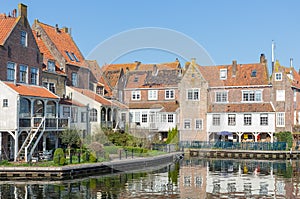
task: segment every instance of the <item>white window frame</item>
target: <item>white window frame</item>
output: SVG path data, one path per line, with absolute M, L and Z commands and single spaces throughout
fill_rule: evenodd
M 158 90 L 148 90 L 148 100 L 157 100 L 158 98 Z
M 172 114 L 167 114 L 167 122 L 170 123 L 174 123 L 174 115 Z
M 7 81 L 14 81 L 16 78 L 16 64 L 12 62 L 8 62 L 7 65 Z
M 215 93 L 215 102 L 218 103 L 227 103 L 228 101 L 228 91 L 218 91 L 216 92 Z
M 228 114 L 228 126 L 235 126 L 236 124 L 236 114 Z
M 39 84 L 39 71 L 37 67 L 31 67 L 30 70 L 30 84 L 37 85 Z
M 261 113 L 260 116 L 260 125 L 263 126 L 267 126 L 269 123 L 268 118 L 268 114 L 266 113 Z
M 98 113 L 97 109 L 93 108 L 90 110 L 89 118 L 90 116 L 89 120 L 90 118 L 90 122 L 97 122 L 98 120 Z
M 252 124 L 252 115 L 250 114 L 244 114 L 244 126 L 251 126 Z
M 276 101 L 285 101 L 285 90 L 276 90 Z
M 20 83 L 27 83 L 28 81 L 28 66 L 24 65 L 20 65 L 19 69 L 20 69 L 19 73 L 20 77 Z
M 279 127 L 285 127 L 285 112 L 277 112 L 276 115 L 276 126 Z
M 131 94 L 131 100 L 137 100 L 135 101 L 140 100 L 141 100 L 141 91 L 132 91 Z
M 73 86 L 77 87 L 78 85 L 78 74 L 74 72 L 72 72 L 71 76 L 72 86 Z
M 8 107 L 9 103 L 8 105 L 8 99 L 3 99 L 2 107 Z
M 212 117 L 212 125 L 215 126 L 220 126 L 221 124 L 221 115 L 219 114 L 213 114 Z
M 184 119 L 184 121 L 183 126 L 184 124 L 183 128 L 187 130 L 190 130 L 191 128 L 191 119 Z
M 275 81 L 282 81 L 282 73 L 280 72 L 276 73 L 275 74 Z
M 173 89 L 169 89 L 171 90 L 165 90 L 165 99 L 167 100 L 176 98 L 175 97 L 175 90 Z
M 226 80 L 227 78 L 227 69 L 220 69 L 220 80 Z
M 187 89 L 186 92 L 186 97 L 187 101 L 199 101 L 200 99 L 200 89 L 198 88 L 190 88 L 192 89 Z
M 242 102 L 248 102 L 246 103 L 253 102 L 262 102 L 262 98 L 263 94 L 262 95 L 262 90 L 243 90 L 242 93 Z M 247 95 L 247 99 L 246 97 Z
M 195 119 L 195 129 L 198 130 L 203 130 L 203 119 Z
M 54 93 L 56 93 L 56 90 L 55 83 L 49 82 L 43 82 L 43 86 L 46 88 L 50 91 Z
M 26 31 L 22 30 L 21 29 L 20 38 L 21 36 L 20 43 L 23 47 L 27 47 L 28 45 L 28 35 Z
M 63 106 L 63 116 L 64 118 L 68 118 L 71 117 L 71 108 L 67 106 Z
M 141 122 L 144 123 L 148 123 L 148 113 L 146 112 L 142 112 L 141 117 Z
M 56 72 L 55 67 L 55 62 L 51 60 L 48 60 L 47 65 L 47 71 L 50 72 Z

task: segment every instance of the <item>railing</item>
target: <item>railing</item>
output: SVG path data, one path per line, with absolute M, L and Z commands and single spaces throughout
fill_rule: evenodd
M 45 121 L 45 129 L 63 129 L 69 127 L 69 118 L 46 118 Z M 26 119 L 23 118 L 19 119 L 19 127 L 24 128 L 34 128 L 34 129 L 38 128 L 38 127 L 42 120 L 42 117 L 35 117 Z
M 268 142 L 221 142 L 223 141 L 217 142 L 211 142 L 191 141 L 192 142 L 186 141 L 181 141 L 180 144 L 180 148 L 192 148 L 201 149 L 199 148 L 206 149 L 222 149 L 231 150 L 229 149 L 236 150 L 270 150 L 274 151 L 281 150 L 286 150 L 287 148 L 287 143 L 285 142 L 272 142 L 274 143 Z

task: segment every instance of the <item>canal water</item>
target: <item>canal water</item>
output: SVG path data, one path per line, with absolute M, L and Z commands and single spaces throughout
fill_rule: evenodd
M 41 181 L 37 182 L 31 181 L 24 182 L 20 181 L 0 181 L 0 199 L 34 198 L 38 199 L 43 198 L 63 199 L 68 198 L 77 199 L 97 199 L 154 198 L 158 199 L 173 198 L 191 199 L 218 198 L 300 198 L 300 161 L 277 161 L 245 160 L 205 159 L 194 158 L 188 159 L 187 158 L 162 168 L 154 168 L 147 171 L 131 173 L 121 173 L 99 176 L 94 176 L 83 179 L 65 181 L 61 182 L 55 181 Z

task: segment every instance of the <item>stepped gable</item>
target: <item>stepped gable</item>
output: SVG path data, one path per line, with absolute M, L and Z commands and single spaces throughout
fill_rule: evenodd
M 31 96 L 44 98 L 48 98 L 59 99 L 59 97 L 54 94 L 50 91 L 44 87 L 31 85 L 23 84 L 16 84 L 9 82 L 5 82 L 5 84 L 18 93 L 23 96 Z
M 269 80 L 267 68 L 265 64 L 259 63 L 255 63 L 251 64 L 237 64 L 236 67 L 235 72 L 235 76 L 234 74 L 233 65 L 229 65 L 207 66 L 199 66 L 198 64 L 198 68 L 204 77 L 208 82 L 210 87 L 231 86 L 236 86 L 259 85 L 267 85 L 269 84 Z M 227 69 L 227 78 L 223 80 L 220 79 L 220 70 L 222 69 Z M 255 77 L 254 75 L 255 72 Z
M 71 36 L 68 32 L 68 29 L 66 28 L 59 29 L 58 27 L 54 27 L 37 21 L 38 25 L 45 31 L 48 37 L 49 37 L 66 61 L 69 64 L 81 67 L 87 68 L 87 66 L 85 62 L 85 60 L 79 49 Z M 69 55 L 67 53 L 68 51 Z

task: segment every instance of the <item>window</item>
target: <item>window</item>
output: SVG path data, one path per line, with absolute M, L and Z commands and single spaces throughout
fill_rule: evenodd
M 55 72 L 55 62 L 50 60 L 48 60 L 47 65 L 47 70 L 50 72 Z
M 96 93 L 99 95 L 103 95 L 103 87 L 101 86 L 102 87 L 98 86 L 96 88 Z
M 53 83 L 47 82 L 43 82 L 43 86 L 52 92 L 55 93 L 55 84 Z
M 3 99 L 3 107 L 8 107 L 8 99 Z
M 243 95 L 243 97 L 242 101 L 251 101 L 255 102 L 254 101 L 258 102 L 262 101 L 262 91 L 260 90 L 254 90 L 250 91 L 242 91 Z
M 251 114 L 244 114 L 244 125 L 247 126 L 251 125 L 252 123 L 252 118 Z
M 251 77 L 256 77 L 257 71 L 256 70 L 252 70 L 251 75 Z
M 216 92 L 216 99 L 215 97 L 216 102 L 227 102 L 227 92 L 226 91 L 224 92 Z
M 74 59 L 71 54 L 67 51 L 65 51 L 67 55 L 71 61 L 74 61 Z
M 20 82 L 23 83 L 27 83 L 27 66 L 21 65 L 20 66 Z
M 198 130 L 202 130 L 203 128 L 203 120 L 201 119 L 196 119 L 195 122 L 195 129 Z
M 173 123 L 174 119 L 173 114 L 168 114 L 168 123 Z
M 220 79 L 223 80 L 227 79 L 227 69 L 220 69 Z
M 81 123 L 86 123 L 87 119 L 87 113 L 85 112 L 81 112 Z
M 213 120 L 212 123 L 213 121 L 213 126 L 220 126 L 220 114 L 213 114 Z
M 30 69 L 30 74 L 31 84 L 37 85 L 38 83 L 38 69 L 33 67 L 33 68 Z
M 15 63 L 9 62 L 7 64 L 7 80 L 10 81 L 14 81 L 15 79 Z
M 167 121 L 166 118 L 167 115 L 166 114 L 162 114 L 161 117 L 161 122 L 164 123 Z
M 140 91 L 132 91 L 131 95 L 132 94 L 131 96 L 133 101 L 134 100 L 140 100 L 141 98 L 141 96 Z
M 93 109 L 90 110 L 90 122 L 97 122 L 97 110 L 93 108 Z
M 228 114 L 228 126 L 235 126 L 236 124 L 236 114 Z
M 148 93 L 148 100 L 157 100 L 157 96 L 158 98 L 157 93 L 158 93 L 157 90 L 149 90 Z
M 76 55 L 72 52 L 73 53 L 71 53 L 74 58 L 76 61 L 77 62 L 79 62 L 79 60 Z
M 175 91 L 173 90 L 166 90 L 165 93 L 165 99 L 174 99 L 175 95 Z
M 184 122 L 184 129 L 190 129 L 191 127 L 191 120 L 189 119 L 185 119 Z
M 187 92 L 187 100 L 199 100 L 199 97 L 200 93 L 199 89 L 188 89 Z
M 63 117 L 65 117 L 66 118 L 71 116 L 70 113 L 70 107 L 63 107 Z
M 134 82 L 138 82 L 138 77 L 134 77 Z
M 71 76 L 72 84 L 74 86 L 78 86 L 78 77 L 77 73 L 75 73 L 73 72 Z
M 76 107 L 72 107 L 71 110 L 71 122 L 73 123 L 77 123 L 78 119 L 78 108 Z
M 280 112 L 276 113 L 276 126 L 279 127 L 284 127 L 285 125 L 285 113 L 283 112 Z
M 285 90 L 276 90 L 276 101 L 285 101 Z
M 260 114 L 260 125 L 264 126 L 268 125 L 268 114 Z
M 21 31 L 21 38 L 20 42 L 23 47 L 27 47 L 27 32 L 25 31 Z
M 142 113 L 142 123 L 147 123 L 147 113 Z
M 275 73 L 275 81 L 282 81 L 282 73 Z

